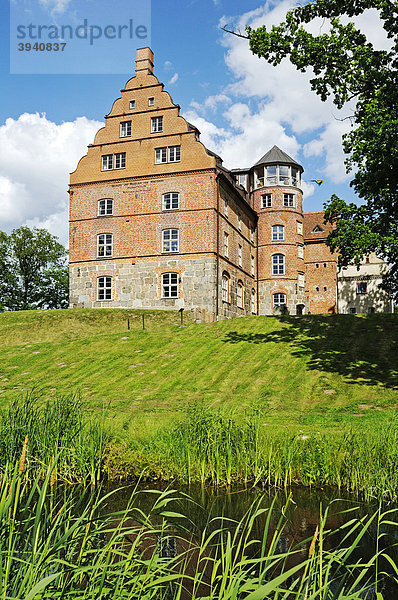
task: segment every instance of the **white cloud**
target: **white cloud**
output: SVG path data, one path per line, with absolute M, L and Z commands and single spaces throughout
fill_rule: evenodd
M 165 70 L 169 70 L 171 69 L 173 65 L 171 61 L 167 60 L 164 63 L 163 67 Z
M 40 4 L 49 11 L 52 16 L 63 14 L 67 9 L 72 0 L 39 0 Z
M 172 84 L 176 83 L 179 77 L 178 73 L 174 73 L 174 74 L 168 82 L 168 85 L 172 85 Z
M 104 124 L 81 117 L 72 122 L 65 122 L 59 125 L 48 120 L 45 115 L 24 113 L 17 119 L 7 119 L 4 125 L 0 126 L 0 230 L 8 231 L 23 224 L 48 227 L 52 234 L 58 235 L 64 244 L 67 240 L 68 218 L 67 214 L 69 173 L 75 169 L 78 161 L 87 152 L 87 144 L 92 142 L 96 131 Z

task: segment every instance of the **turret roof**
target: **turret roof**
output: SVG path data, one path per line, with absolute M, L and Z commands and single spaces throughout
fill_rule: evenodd
M 278 147 L 275 144 L 261 159 L 256 162 L 254 166 L 270 164 L 285 164 L 294 165 L 298 166 L 301 170 L 303 170 L 302 166 L 296 161 Z

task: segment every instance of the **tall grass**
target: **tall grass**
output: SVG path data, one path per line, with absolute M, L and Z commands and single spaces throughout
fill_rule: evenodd
M 44 401 L 37 393 L 32 392 L 12 402 L 8 406 L 0 411 L 0 464 L 14 463 L 20 453 L 25 437 L 29 439 L 27 459 L 31 471 L 45 473 L 49 464 L 58 456 L 56 471 L 61 478 L 70 482 L 89 480 L 93 483 L 98 482 L 102 473 L 104 455 L 107 439 L 103 425 L 100 420 L 95 420 L 86 413 L 82 400 L 78 394 L 71 394 Z
M 57 461 L 49 466 L 44 480 L 35 479 L 28 487 L 24 479 L 25 465 L 22 460 L 12 469 L 8 466 L 2 477 L 0 488 L 0 598 L 4 600 L 211 600 L 336 600 L 381 599 L 393 598 L 394 586 L 398 585 L 398 570 L 390 549 L 386 549 L 387 533 L 393 541 L 398 532 L 395 511 L 380 512 L 358 520 L 347 511 L 346 521 L 338 530 L 329 531 L 327 525 L 329 508 L 324 511 L 312 536 L 303 544 L 283 550 L 285 516 L 280 515 L 276 529 L 270 528 L 274 508 L 264 509 L 259 499 L 238 523 L 221 517 L 212 520 L 203 530 L 197 530 L 193 523 L 188 531 L 177 527 L 176 521 L 190 522 L 189 518 L 172 509 L 178 494 L 173 490 L 162 492 L 151 491 L 154 501 L 148 514 L 138 508 L 137 491 L 133 492 L 126 510 L 107 513 L 108 495 L 101 497 L 89 490 L 75 494 L 70 488 L 56 489 L 51 476 Z M 374 549 L 369 558 L 362 558 L 361 545 L 369 531 L 375 536 Z M 255 535 L 257 520 L 261 521 L 261 538 Z

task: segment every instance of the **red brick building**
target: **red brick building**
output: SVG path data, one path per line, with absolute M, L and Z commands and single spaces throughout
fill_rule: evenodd
M 301 175 L 304 168 L 274 145 L 251 169 L 229 171 L 223 167 L 221 158 L 206 148 L 201 142 L 198 129 L 180 116 L 180 110 L 153 74 L 153 55 L 149 47 L 137 50 L 136 75 L 128 82 L 105 119 L 105 126 L 96 133 L 95 140 L 70 177 L 70 307 L 190 308 L 198 320 L 207 321 L 244 315 L 286 312 L 293 314 L 334 312 L 336 308 L 336 257 L 332 256 L 324 243 L 328 232 L 321 213 L 302 213 Z

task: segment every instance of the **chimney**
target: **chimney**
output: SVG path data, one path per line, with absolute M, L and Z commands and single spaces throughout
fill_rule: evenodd
M 148 47 L 144 47 L 146 48 L 141 48 L 137 49 L 136 54 L 136 76 L 145 75 L 153 75 L 153 58 L 154 58 L 152 50 Z

